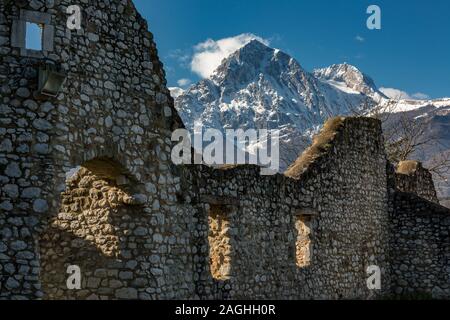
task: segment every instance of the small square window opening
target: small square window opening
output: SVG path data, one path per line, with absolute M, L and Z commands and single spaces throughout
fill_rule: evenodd
M 30 50 L 41 51 L 42 51 L 43 37 L 43 25 L 38 24 L 29 22 L 27 22 L 26 25 L 26 49 Z

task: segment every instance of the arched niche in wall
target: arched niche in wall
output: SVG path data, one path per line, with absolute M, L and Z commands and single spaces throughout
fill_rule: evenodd
M 144 211 L 146 201 L 145 196 L 133 193 L 135 187 L 132 178 L 124 175 L 125 170 L 116 162 L 110 159 L 98 158 L 87 162 L 68 172 L 65 191 L 61 195 L 61 204 L 57 214 L 49 218 L 47 227 L 39 239 L 41 271 L 41 281 L 45 299 L 138 299 L 138 289 L 151 286 L 151 278 L 147 278 L 144 282 L 137 284 L 134 281 L 139 270 L 136 256 L 151 256 L 151 251 L 147 249 L 149 220 Z M 81 271 L 81 284 L 79 288 L 72 289 L 67 281 L 70 275 L 66 271 L 75 266 Z

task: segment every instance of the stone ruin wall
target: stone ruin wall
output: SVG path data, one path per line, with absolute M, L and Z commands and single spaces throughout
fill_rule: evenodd
M 297 179 L 283 176 L 261 177 L 259 167 L 241 166 L 219 170 L 214 170 L 204 167 L 184 168 L 183 188 L 190 191 L 183 200 L 195 212 L 197 231 L 197 254 L 194 258 L 198 295 L 210 299 L 230 298 L 235 299 L 262 299 L 373 298 L 388 291 L 390 286 L 388 257 L 389 245 L 388 231 L 389 223 L 387 211 L 388 202 L 386 172 L 387 161 L 384 152 L 379 121 L 368 119 L 346 119 L 331 143 L 333 147 L 318 159 Z M 222 247 L 212 251 L 226 252 L 231 262 L 227 268 L 226 277 L 212 277 L 209 266 L 216 258 L 210 256 L 210 246 L 217 243 L 207 243 L 212 231 L 207 222 L 212 213 L 215 217 L 219 210 L 227 222 L 220 238 Z M 386 291 L 375 293 L 368 290 L 366 268 L 371 265 L 381 266 Z M 310 229 L 309 242 L 310 248 L 297 249 L 305 235 L 299 235 L 298 228 L 300 218 L 307 223 L 302 229 Z M 305 263 L 305 257 L 297 257 L 297 252 L 310 251 L 309 262 Z M 218 232 L 215 224 L 214 233 Z
M 0 194 L 0 259 L 1 263 L 0 298 L 62 298 L 67 296 L 56 289 L 44 293 L 43 288 L 59 288 L 65 284 L 42 270 L 38 255 L 44 256 L 44 266 L 47 271 L 55 251 L 61 260 L 57 265 L 73 264 L 72 255 L 48 246 L 48 240 L 55 237 L 55 224 L 60 226 L 60 237 L 70 239 L 75 236 L 85 237 L 92 250 L 94 264 L 83 279 L 83 288 L 90 288 L 95 283 L 104 283 L 104 261 L 112 259 L 109 252 L 103 252 L 101 244 L 73 221 L 73 213 L 88 214 L 95 221 L 97 201 L 86 213 L 83 208 L 67 212 L 67 205 L 72 205 L 66 194 L 60 195 L 66 188 L 66 174 L 79 166 L 85 166 L 90 160 L 113 159 L 123 179 L 139 182 L 133 184 L 129 195 L 141 206 L 137 209 L 125 203 L 120 209 L 110 209 L 106 222 L 111 243 L 120 240 L 121 246 L 112 250 L 122 258 L 114 260 L 113 275 L 122 284 L 112 285 L 113 291 L 89 290 L 79 294 L 83 297 L 100 298 L 104 296 L 115 298 L 183 298 L 192 296 L 193 285 L 185 281 L 192 273 L 186 260 L 189 232 L 183 228 L 185 216 L 176 209 L 176 194 L 180 187 L 179 180 L 172 173 L 170 158 L 172 129 L 181 125 L 165 84 L 164 74 L 152 36 L 147 30 L 147 23 L 138 15 L 131 1 L 67 1 L 49 2 L 0 0 L 0 67 L 1 71 L 0 122 Z M 54 30 L 54 49 L 43 55 L 56 61 L 67 75 L 67 79 L 58 98 L 39 99 L 34 96 L 37 86 L 37 59 L 22 57 L 20 49 L 11 45 L 12 21 L 19 19 L 23 9 L 48 14 Z M 66 26 L 66 7 L 78 3 L 83 9 L 82 30 L 69 31 Z M 79 248 L 77 244 L 64 250 L 73 250 L 77 261 Z M 90 194 L 90 199 L 105 196 L 100 194 Z M 113 212 L 124 216 L 113 220 Z M 46 279 L 58 282 L 41 284 Z M 148 278 L 142 282 L 142 275 Z
M 19 2 L 0 0 L 0 123 L 0 268 L 0 299 L 176 299 L 228 299 L 371 298 L 386 294 L 391 283 L 389 261 L 389 210 L 393 203 L 388 196 L 387 165 L 379 122 L 368 119 L 346 119 L 330 143 L 330 148 L 298 176 L 290 178 L 283 176 L 261 177 L 259 168 L 248 166 L 217 170 L 201 166 L 173 167 L 170 160 L 172 130 L 182 126 L 165 85 L 164 72 L 158 59 L 155 45 L 145 23 L 128 0 L 79 0 L 85 14 L 82 31 L 69 31 L 66 27 L 66 6 L 77 2 L 63 0 L 45 5 L 36 1 Z M 56 61 L 69 76 L 58 98 L 39 99 L 33 95 L 37 87 L 36 60 L 20 57 L 20 50 L 10 44 L 11 22 L 20 16 L 20 8 L 49 14 L 55 30 L 54 50 L 44 54 Z M 384 291 L 375 293 L 366 288 L 366 267 L 373 264 L 382 267 Z M 65 282 L 67 265 L 79 265 L 82 270 L 82 291 L 68 291 Z M 299 230 L 308 231 L 311 235 L 299 234 Z
M 396 171 L 392 169 L 389 174 L 392 181 L 390 183 L 392 206 L 390 213 L 391 226 L 391 249 L 392 295 L 403 296 L 414 298 L 425 298 L 450 299 L 450 210 L 440 205 L 436 195 L 436 191 L 431 173 L 423 167 L 420 162 L 412 161 L 404 161 L 397 166 Z
M 401 295 L 418 298 L 450 299 L 450 210 L 411 193 L 397 192 L 395 196 L 395 213 L 391 218 L 392 252 L 391 262 L 393 275 L 392 294 Z
M 305 172 L 298 177 L 303 190 L 312 190 L 313 207 L 319 214 L 312 230 L 313 251 L 310 270 L 306 273 L 307 295 L 310 298 L 316 297 L 337 299 L 342 298 L 373 298 L 386 293 L 390 279 L 388 259 L 389 253 L 387 227 L 389 223 L 387 214 L 388 198 L 386 187 L 386 168 L 387 162 L 384 150 L 380 123 L 372 119 L 359 119 L 349 118 L 344 120 L 330 144 L 327 153 L 311 164 Z M 378 265 L 382 271 L 383 290 L 379 293 L 367 290 L 367 267 L 371 265 Z
M 437 194 L 432 175 L 428 170 L 424 168 L 420 162 L 412 161 L 404 161 L 399 164 L 395 176 L 395 184 L 397 189 L 403 192 L 412 193 L 417 195 L 429 201 L 440 204 L 437 195 Z
M 50 219 L 48 228 L 41 236 L 39 244 L 40 248 L 41 280 L 46 299 L 149 299 L 152 292 L 145 292 L 145 288 L 157 288 L 156 278 L 152 274 L 150 262 L 144 257 L 149 257 L 152 262 L 157 263 L 159 259 L 152 250 L 152 240 L 149 232 L 152 228 L 152 222 L 141 206 L 129 192 L 130 187 L 116 176 L 114 164 L 104 161 L 97 161 L 82 168 L 68 180 L 66 192 L 62 192 L 60 213 Z M 66 283 L 68 263 L 80 267 L 83 277 L 82 290 L 69 290 Z M 109 173 L 103 170 L 109 166 L 113 169 Z

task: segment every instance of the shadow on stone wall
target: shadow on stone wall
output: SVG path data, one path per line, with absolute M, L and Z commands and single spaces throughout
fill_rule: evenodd
M 48 221 L 48 227 L 40 238 L 41 272 L 44 299 L 135 299 L 139 298 L 138 289 L 142 291 L 156 285 L 149 274 L 143 273 L 135 256 L 150 256 L 145 236 L 148 232 L 141 207 L 135 204 L 137 200 L 130 195 L 127 177 L 123 176 L 121 166 L 104 158 L 86 163 L 72 177 L 68 178 L 66 191 L 62 193 L 59 213 Z M 69 290 L 66 283 L 68 276 L 67 267 L 75 265 L 81 268 L 82 281 L 81 290 Z

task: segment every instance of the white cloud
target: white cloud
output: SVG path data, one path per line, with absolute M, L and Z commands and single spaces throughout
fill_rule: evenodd
M 247 44 L 251 41 L 255 39 L 269 46 L 269 41 L 250 33 L 245 33 L 234 37 L 231 37 L 218 40 L 209 39 L 204 42 L 197 44 L 194 48 L 194 54 L 191 63 L 191 70 L 203 78 L 208 78 L 221 63 L 223 59 L 227 57 Z
M 423 93 L 417 92 L 419 93 L 410 94 L 404 91 L 393 88 L 389 88 L 382 87 L 382 88 L 378 89 L 388 97 L 392 99 L 399 99 L 420 100 L 426 100 L 430 98 L 429 95 Z
M 184 87 L 189 86 L 192 82 L 191 80 L 186 78 L 182 78 L 177 81 L 177 83 L 180 87 Z
M 364 42 L 365 40 L 365 38 L 359 35 L 358 34 L 355 38 L 356 41 L 360 42 Z
M 389 98 L 394 99 L 411 99 L 410 95 L 407 92 L 403 91 L 393 88 L 387 88 L 383 87 L 379 89 L 379 90 Z
M 412 97 L 419 100 L 426 100 L 430 99 L 430 96 L 426 94 L 419 92 L 414 94 L 413 93 Z

